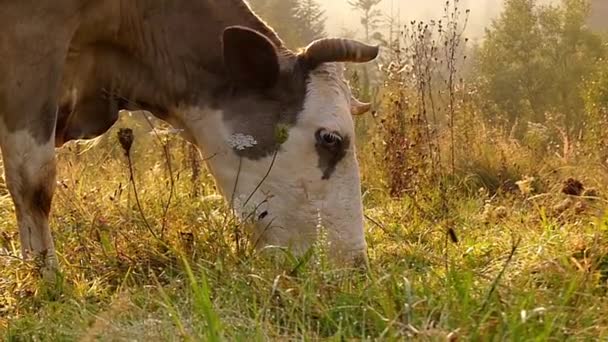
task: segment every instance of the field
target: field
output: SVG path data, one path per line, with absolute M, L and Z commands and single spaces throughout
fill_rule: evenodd
M 425 195 L 395 199 L 370 179 L 377 171 L 363 161 L 367 233 L 371 267 L 367 274 L 331 268 L 325 257 L 323 240 L 309 259 L 274 258 L 255 252 L 235 238 L 245 233 L 216 194 L 210 176 L 202 169 L 198 198 L 193 196 L 190 148 L 172 136 L 156 139 L 143 122 L 128 117 L 91 149 L 72 145 L 60 152 L 60 173 L 52 220 L 64 277 L 58 285 L 50 286 L 37 279 L 34 265 L 26 265 L 14 257 L 18 242 L 9 196 L 2 196 L 0 223 L 3 251 L 0 286 L 2 336 L 9 341 L 34 340 L 183 340 L 352 339 L 398 339 L 409 336 L 423 340 L 532 340 L 594 339 L 608 336 L 608 301 L 605 296 L 608 273 L 608 218 L 605 214 L 606 201 L 596 193 L 584 198 L 561 194 L 562 183 L 555 180 L 574 175 L 597 189 L 606 189 L 606 169 L 566 165 L 546 173 L 547 190 L 537 195 L 525 194 L 527 183 L 519 183 L 523 190 L 491 196 L 484 188 L 449 198 L 449 216 L 442 215 L 440 190 L 426 190 Z M 137 207 L 124 153 L 114 141 L 121 126 L 135 127 L 134 166 L 135 178 L 142 211 Z M 164 148 L 172 150 L 173 198 L 164 214 L 171 190 Z M 447 229 L 453 230 L 459 242 L 450 241 Z
M 277 248 L 254 252 L 244 227 L 220 197 L 198 153 L 160 122 L 148 122 L 140 112 L 126 113 L 110 131 L 95 142 L 71 143 L 58 151 L 59 170 L 51 220 L 62 272 L 54 284 L 40 279 L 37 264 L 21 261 L 13 206 L 4 184 L 0 179 L 0 338 L 10 341 L 179 341 L 326 340 L 519 341 L 608 340 L 608 58 L 607 38 L 586 28 L 587 9 L 581 1 L 565 1 L 557 8 L 538 7 L 533 0 L 507 0 L 504 13 L 487 32 L 485 40 L 474 47 L 465 37 L 466 14 L 448 2 L 445 22 L 409 23 L 387 48 L 378 68 L 350 68 L 347 76 L 355 93 L 374 102 L 374 112 L 355 119 L 370 263 L 368 271 L 335 268 L 326 257 L 331 246 L 323 237 L 303 258 Z M 119 129 L 129 127 L 136 133 L 130 162 L 116 140 Z

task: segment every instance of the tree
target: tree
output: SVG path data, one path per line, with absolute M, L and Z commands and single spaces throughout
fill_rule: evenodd
M 303 45 L 320 38 L 326 36 L 325 27 L 326 20 L 325 13 L 321 8 L 321 6 L 314 0 L 301 0 L 296 12 L 297 18 L 299 23 L 298 28 L 299 28 L 298 37 L 302 44 Z
M 361 23 L 364 28 L 365 37 L 365 41 L 369 43 L 372 39 L 383 41 L 382 34 L 376 31 L 382 22 L 382 12 L 376 8 L 383 0 L 348 0 L 348 4 L 356 11 L 361 12 Z M 370 72 L 367 65 L 362 65 L 355 68 L 360 70 L 361 76 L 361 92 L 363 97 L 370 97 Z
M 485 39 L 478 52 L 477 72 L 479 77 L 479 87 L 483 100 L 484 112 L 492 118 L 502 117 L 507 124 L 532 122 L 545 123 L 547 112 L 562 117 L 563 125 L 571 131 L 580 129 L 584 110 L 580 89 L 585 78 L 593 69 L 595 64 L 604 54 L 601 38 L 585 26 L 589 11 L 588 1 L 582 0 L 563 0 L 559 6 L 538 6 L 535 0 L 505 0 L 505 10 L 486 32 Z
M 361 23 L 364 28 L 365 35 L 365 39 L 369 42 L 372 36 L 379 27 L 382 22 L 382 12 L 375 7 L 380 4 L 383 0 L 348 0 L 348 4 L 355 10 L 361 12 Z
M 299 6 L 299 0 L 250 0 L 250 4 L 256 13 L 261 16 L 264 21 L 268 22 L 273 29 L 278 32 L 282 40 L 290 47 L 296 47 L 299 43 L 298 30 L 294 24 L 294 22 L 298 22 L 297 17 L 297 13 Z
M 308 44 L 313 40 L 325 36 L 325 25 L 326 19 L 323 11 L 316 0 L 251 0 L 250 4 L 255 11 L 277 31 L 285 43 L 292 48 L 296 48 L 304 46 Z
M 586 115 L 584 120 L 585 128 L 583 138 L 586 143 L 585 146 L 591 150 L 587 155 L 592 156 L 599 156 L 599 163 L 605 163 L 608 159 L 608 132 L 605 127 L 608 127 L 608 60 L 603 60 L 598 62 L 593 72 L 586 81 L 582 91 L 585 104 Z

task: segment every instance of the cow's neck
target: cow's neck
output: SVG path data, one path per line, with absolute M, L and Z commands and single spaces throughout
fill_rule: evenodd
M 275 32 L 256 16 L 243 0 L 173 0 L 169 6 L 165 0 L 144 0 L 136 1 L 131 0 L 122 2 L 121 29 L 122 42 L 131 53 L 152 71 L 166 93 L 159 97 L 184 102 L 207 102 L 206 97 L 215 97 L 214 91 L 224 82 L 226 77 L 223 67 L 221 36 L 226 27 L 237 25 L 248 27 L 264 34 L 284 53 L 290 53 Z
M 64 88 L 60 102 L 60 113 L 57 129 L 57 146 L 71 139 L 96 137 L 106 131 L 117 120 L 116 109 L 148 110 L 160 118 L 181 127 L 180 118 L 171 115 L 171 109 L 179 107 L 210 107 L 227 81 L 222 58 L 221 34 L 226 27 L 236 25 L 246 26 L 264 34 L 286 55 L 291 54 L 272 30 L 252 12 L 242 0 L 115 0 L 111 1 L 96 1 L 83 18 L 70 46 L 63 82 Z

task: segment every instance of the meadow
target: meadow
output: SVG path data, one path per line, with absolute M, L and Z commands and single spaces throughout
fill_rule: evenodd
M 62 272 L 56 284 L 41 281 L 36 264 L 21 261 L 13 205 L 2 181 L 0 185 L 0 337 L 8 341 L 137 341 L 368 340 L 477 341 L 500 340 L 522 341 L 607 340 L 608 336 L 608 157 L 605 132 L 608 109 L 608 67 L 603 59 L 581 54 L 581 49 L 561 57 L 585 59 L 590 67 L 561 80 L 578 98 L 563 96 L 545 108 L 533 101 L 553 99 L 562 83 L 540 82 L 553 85 L 546 94 L 496 81 L 525 76 L 539 80 L 557 74 L 556 69 L 516 65 L 516 61 L 540 63 L 526 56 L 509 58 L 509 67 L 501 65 L 501 25 L 496 25 L 484 44 L 473 49 L 477 62 L 466 64 L 462 17 L 454 16 L 442 25 L 413 23 L 404 28 L 400 44 L 376 69 L 350 69 L 348 76 L 355 91 L 374 102 L 374 112 L 356 119 L 370 265 L 367 271 L 334 268 L 326 256 L 330 247 L 320 231 L 320 239 L 307 255 L 298 258 L 283 250 L 255 251 L 247 237 L 247 227 L 239 222 L 219 195 L 200 155 L 165 125 L 138 112 L 123 114 L 119 122 L 98 141 L 70 143 L 58 151 L 59 170 L 51 220 Z M 129 160 L 117 140 L 120 130 L 131 128 L 135 137 Z M 541 52 L 567 51 L 548 38 Z M 503 94 L 529 99 L 526 104 L 503 101 Z M 567 8 L 554 15 L 564 20 L 575 9 Z M 522 18 L 520 12 L 502 19 Z M 599 48 L 606 42 L 598 34 Z
M 1 204 L 2 251 L 0 325 L 4 339 L 11 341 L 120 340 L 235 340 L 398 339 L 409 337 L 424 340 L 550 340 L 607 338 L 608 334 L 606 284 L 608 277 L 608 218 L 605 214 L 606 200 L 598 192 L 585 197 L 564 194 L 560 180 L 576 174 L 589 187 L 605 189 L 608 181 L 605 169 L 594 170 L 591 165 L 565 165 L 545 168 L 546 190 L 535 195 L 526 183 L 508 193 L 495 194 L 460 183 L 457 188 L 470 187 L 469 193 L 451 194 L 448 213 L 443 213 L 441 189 L 424 189 L 424 194 L 393 198 L 374 175 L 375 163 L 363 163 L 370 268 L 367 274 L 335 269 L 326 260 L 322 239 L 308 258 L 276 258 L 255 252 L 244 242 L 246 233 L 216 193 L 211 177 L 202 169 L 194 189 L 189 148 L 176 138 L 166 138 L 160 143 L 141 121 L 129 120 L 128 115 L 99 145 L 77 154 L 73 145 L 60 152 L 60 173 L 52 220 L 64 279 L 52 287 L 38 279 L 35 265 L 29 265 L 14 257 L 18 250 L 12 204 L 5 192 Z M 143 215 L 136 203 L 127 161 L 115 139 L 120 126 L 135 127 L 134 166 L 137 188 Z M 173 196 L 166 211 L 171 189 L 163 146 L 168 143 L 173 159 Z M 448 229 L 453 230 L 458 242 L 452 241 Z

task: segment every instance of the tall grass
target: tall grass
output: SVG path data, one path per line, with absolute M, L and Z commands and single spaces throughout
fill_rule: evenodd
M 597 140 L 560 139 L 558 118 L 541 126 L 518 124 L 508 131 L 481 116 L 479 93 L 464 77 L 466 37 L 462 33 L 468 13 L 448 4 L 443 22 L 410 23 L 393 45 L 394 53 L 383 69 L 382 87 L 377 90 L 375 114 L 358 122 L 359 142 L 370 268 L 366 274 L 329 267 L 322 238 L 306 256 L 298 258 L 282 250 L 256 252 L 240 243 L 248 224 L 237 221 L 224 201 L 220 199 L 211 176 L 190 147 L 157 121 L 155 132 L 140 114 L 124 115 L 112 130 L 94 144 L 71 144 L 59 151 L 59 176 L 51 221 L 64 277 L 55 288 L 45 287 L 37 275 L 36 266 L 20 260 L 13 206 L 3 185 L 0 181 L 0 336 L 9 341 L 224 340 L 500 340 L 608 339 L 608 302 L 606 295 L 608 276 L 608 177 L 603 151 L 595 145 L 601 140 L 602 108 L 591 103 L 604 93 L 590 90 L 588 99 Z M 115 138 L 121 128 L 133 129 L 134 139 L 128 160 Z M 567 186 L 578 181 L 584 186 L 584 193 L 570 195 Z
M 608 274 L 606 241 L 608 228 L 604 195 L 578 198 L 560 194 L 561 182 L 551 183 L 572 172 L 569 168 L 538 176 L 548 185 L 539 193 L 507 193 L 500 195 L 474 189 L 450 193 L 451 216 L 447 222 L 439 209 L 443 190 L 427 188 L 424 196 L 391 197 L 388 191 L 373 190 L 367 182 L 366 209 L 371 266 L 367 276 L 330 268 L 323 260 L 322 245 L 304 259 L 270 258 L 260 254 L 238 251 L 233 237 L 236 221 L 225 218 L 231 212 L 212 195 L 215 189 L 208 172 L 202 172 L 201 197 L 190 197 L 191 170 L 180 147 L 172 149 L 176 194 L 167 213 L 168 227 L 162 244 L 145 227 L 128 180 L 130 176 L 121 150 L 107 141 L 77 156 L 68 150 L 61 152 L 59 187 L 52 221 L 64 274 L 63 289 L 43 292 L 32 266 L 15 259 L 18 248 L 10 201 L 3 202 L 0 225 L 8 255 L 3 256 L 0 282 L 3 337 L 8 340 L 145 340 L 400 339 L 409 337 L 423 340 L 454 339 L 537 339 L 592 338 L 608 336 L 604 296 Z M 128 117 L 120 124 L 135 127 L 134 172 L 143 209 L 153 228 L 162 227 L 164 210 L 170 185 L 161 146 L 154 147 L 156 139 Z M 605 188 L 606 176 L 587 168 L 580 177 L 588 187 Z M 460 243 L 445 245 L 445 224 L 456 229 Z M 565 211 L 557 211 L 554 207 L 570 197 L 573 202 Z

